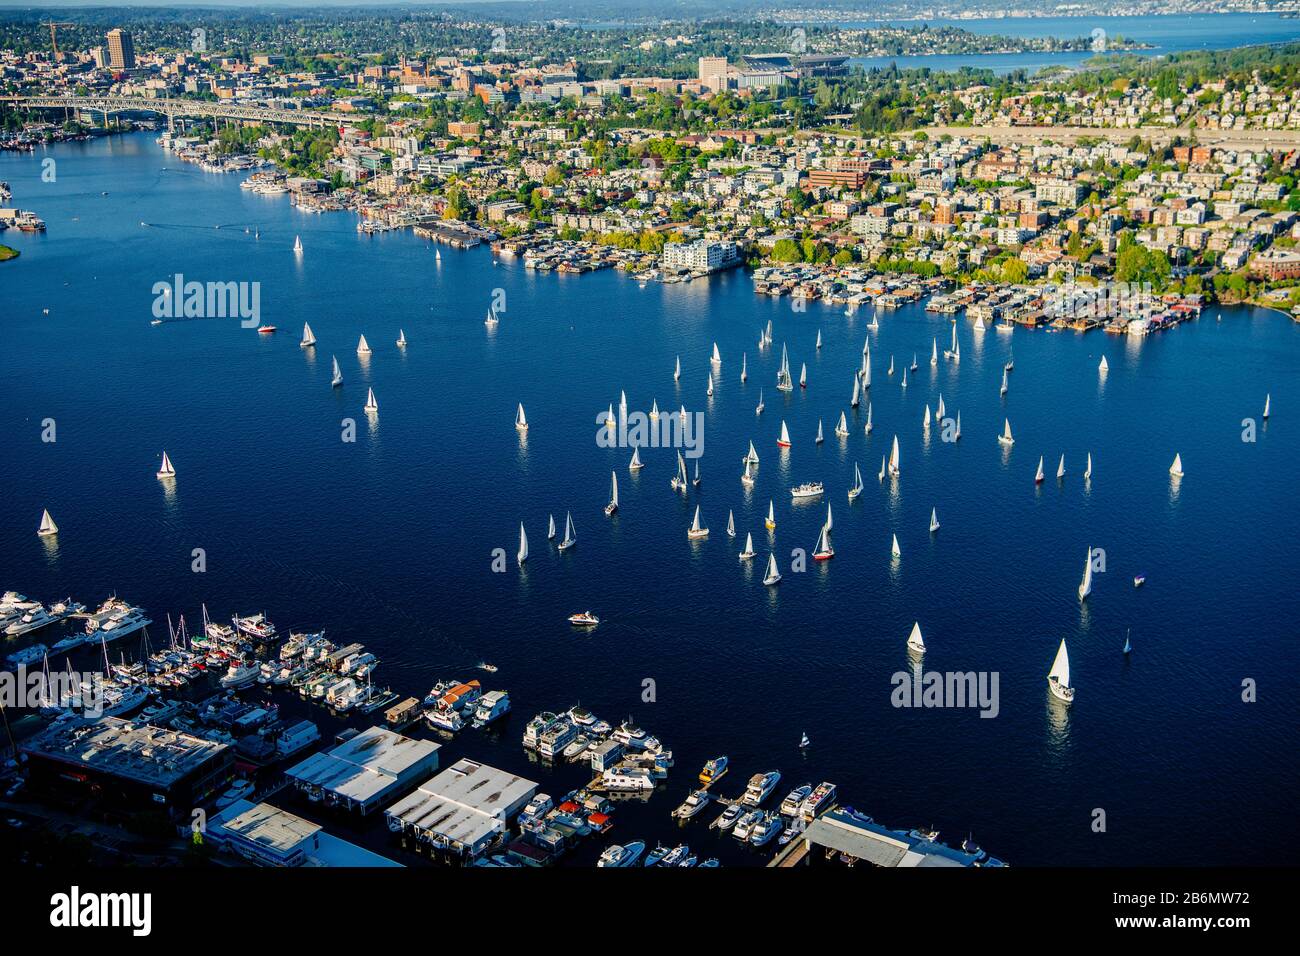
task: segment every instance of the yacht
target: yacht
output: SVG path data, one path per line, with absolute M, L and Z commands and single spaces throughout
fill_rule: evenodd
M 791 441 L 788 429 L 784 419 L 781 424 L 780 434 L 776 444 L 780 447 L 788 448 L 791 447 Z
M 518 431 L 525 432 L 528 430 L 528 424 L 522 403 L 518 403 L 515 426 Z
M 673 867 L 678 866 L 689 856 L 689 847 L 684 844 L 674 848 L 662 857 L 659 865 L 665 867 Z
M 811 795 L 813 788 L 811 784 L 805 784 L 794 789 L 784 798 L 779 807 L 779 812 L 783 815 L 792 817 L 798 814 L 805 801 Z
M 566 512 L 566 517 L 565 534 L 563 540 L 558 544 L 558 549 L 562 551 L 566 550 L 572 547 L 576 544 L 576 534 L 571 517 L 571 513 Z
M 576 626 L 594 626 L 600 623 L 599 618 L 590 611 L 584 611 L 570 616 L 568 619 L 569 623 Z
M 688 795 L 685 801 L 672 812 L 672 816 L 676 819 L 682 820 L 691 819 L 703 810 L 709 803 L 711 798 L 707 790 L 697 790 Z
M 752 533 L 747 532 L 746 540 L 744 548 L 738 555 L 739 560 L 749 560 L 753 558 L 756 553 L 753 546 Z
M 1184 473 L 1180 454 L 1176 454 L 1174 461 L 1169 470 L 1172 477 L 1181 478 Z
M 604 509 L 605 516 L 613 516 L 617 511 L 619 506 L 618 497 L 618 489 L 616 472 L 611 471 L 611 497 Z
M 721 830 L 725 832 L 733 827 L 737 821 L 745 812 L 744 808 L 738 802 L 727 806 L 723 813 L 716 818 L 710 826 Z
M 624 845 L 615 845 L 610 847 L 602 853 L 597 863 L 597 867 L 626 867 L 633 866 L 645 850 L 644 842 L 637 841 Z
M 220 686 L 225 689 L 240 689 L 248 687 L 257 681 L 260 671 L 260 665 L 254 662 L 236 661 L 230 665 L 225 675 L 220 678 Z
M 758 807 L 770 794 L 779 782 L 781 777 L 780 773 L 776 771 L 772 771 L 765 773 L 757 773 L 752 776 L 740 801 L 747 806 Z
M 649 867 L 657 865 L 670 853 L 668 848 L 658 845 L 655 849 L 646 855 L 643 866 Z
M 800 499 L 817 497 L 823 494 L 824 488 L 823 483 L 819 482 L 807 482 L 791 489 L 791 494 L 793 499 Z
M 999 436 L 998 441 L 1005 446 L 1010 446 L 1014 444 L 1014 440 L 1009 423 L 1009 419 L 1004 419 L 1004 432 Z
M 750 843 L 756 846 L 763 846 L 772 840 L 783 828 L 783 823 L 778 815 L 774 813 L 768 813 L 752 828 L 749 840 Z
M 1065 640 L 1062 639 L 1052 666 L 1047 678 L 1049 689 L 1054 697 L 1067 704 L 1073 701 L 1075 690 L 1070 683 L 1070 675 L 1069 660 Z
M 4 632 L 8 637 L 17 637 L 39 629 L 57 621 L 59 618 L 53 616 L 43 607 L 39 607 L 26 612 L 5 627 Z
M 307 349 L 316 346 L 316 340 L 313 331 L 308 323 L 304 323 L 303 334 L 300 344 L 300 348 Z
M 273 624 L 266 619 L 264 614 L 258 614 L 244 617 L 235 617 L 232 622 L 236 630 L 257 640 L 264 641 L 270 641 L 275 639 L 277 635 L 276 629 Z
M 848 490 L 848 497 L 850 501 L 856 499 L 863 491 L 863 483 L 862 478 L 858 464 L 855 461 L 854 468 L 854 485 Z
M 918 654 L 925 654 L 926 648 L 918 622 L 914 622 L 914 625 L 907 641 L 907 646 L 909 650 Z
M 712 759 L 707 762 L 699 775 L 699 781 L 707 787 L 718 781 L 728 770 L 728 758 L 724 755 Z
M 94 614 L 87 618 L 85 630 L 87 634 L 108 641 L 115 640 L 133 633 L 145 627 L 151 622 L 140 608 L 132 607 L 114 598 L 110 598 Z
M 805 821 L 810 822 L 833 803 L 838 789 L 835 784 L 824 781 L 818 785 L 804 802 L 800 810 L 800 815 Z
M 173 465 L 165 449 L 162 453 L 162 462 L 160 467 L 156 474 L 156 478 L 163 479 L 174 478 L 176 473 Z
M 6 656 L 6 663 L 15 670 L 20 667 L 44 659 L 49 652 L 49 648 L 43 644 L 36 644 Z
M 745 843 L 749 840 L 754 828 L 765 818 L 765 814 L 760 810 L 754 809 L 744 814 L 737 822 L 732 831 L 732 836 Z

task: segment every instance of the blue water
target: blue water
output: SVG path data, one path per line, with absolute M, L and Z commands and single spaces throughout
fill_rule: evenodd
M 1094 29 L 1103 29 L 1109 37 L 1121 37 L 1150 44 L 1152 48 L 1133 52 L 1146 56 L 1160 56 L 1187 50 L 1214 49 L 1292 41 L 1300 38 L 1300 20 L 1284 18 L 1277 14 L 1227 13 L 1207 14 L 1014 18 L 971 20 L 925 20 L 931 28 L 951 27 L 975 33 L 1017 37 L 1054 37 L 1065 39 L 1091 36 Z M 888 66 L 892 61 L 901 69 L 920 68 L 951 70 L 966 66 L 992 70 L 1000 75 L 1022 69 L 1032 74 L 1044 68 L 1055 66 L 1075 67 L 1096 54 L 1089 51 L 1053 53 L 1040 52 L 852 58 L 852 63 L 867 68 Z M 878 26 L 880 21 L 854 23 L 857 27 Z M 897 26 L 916 27 L 916 22 L 900 22 Z
M 58 182 L 40 182 L 41 154 L 0 156 L 0 175 L 49 225 L 46 235 L 6 234 L 23 256 L 0 266 L 0 422 L 7 451 L 0 459 L 0 588 L 96 603 L 113 591 L 149 609 L 164 640 L 163 616 L 265 612 L 283 629 L 321 628 L 379 652 L 381 680 L 409 694 L 493 660 L 516 708 L 496 744 L 470 731 L 445 747 L 444 764 L 466 753 L 526 773 L 556 795 L 586 780 L 583 771 L 530 766 L 518 743 L 527 716 L 580 702 L 614 722 L 630 713 L 677 753 L 666 794 L 619 811 L 618 838 L 670 839 L 668 816 L 707 757 L 730 754 L 729 794 L 757 770 L 781 769 L 786 786 L 830 778 L 846 801 L 892 825 L 934 824 L 954 844 L 967 833 L 1015 864 L 1281 863 L 1300 831 L 1295 821 L 1298 526 L 1292 486 L 1300 449 L 1300 327 L 1273 311 L 1233 308 L 1145 340 L 1039 332 L 977 334 L 961 321 L 962 364 L 928 366 L 929 346 L 950 324 L 915 307 L 884 313 L 872 337 L 874 434 L 830 434 L 848 400 L 870 315 L 755 296 L 743 271 L 688 285 L 647 285 L 610 271 L 578 277 L 533 273 L 486 250 L 435 252 L 408 232 L 363 238 L 349 214 L 311 215 L 180 162 L 142 135 L 53 147 Z M 597 448 L 595 418 L 625 388 L 632 407 L 704 411 L 703 487 L 683 499 L 669 489 L 673 452 L 649 449 L 639 476 L 627 473 L 628 450 Z M 915 619 L 927 636 L 927 669 L 998 671 L 1001 712 L 894 709 L 890 676 L 908 665 L 903 643 Z M 152 285 L 182 273 L 190 279 L 261 282 L 262 318 L 281 330 L 268 338 L 224 319 L 151 325 Z M 822 479 L 834 509 L 835 558 L 767 590 L 724 532 L 728 508 L 767 557 L 762 515 L 776 501 L 778 555 L 813 547 L 826 505 L 791 506 L 789 485 Z M 1067 716 L 1049 704 L 1044 677 L 1061 637 L 1068 639 L 1078 697 Z M 922 438 L 922 408 L 940 397 L 963 418 L 959 444 Z M 809 389 L 784 396 L 772 387 L 783 341 L 795 367 L 808 363 Z M 1108 566 L 1082 610 L 1075 596 L 1087 547 L 1105 548 Z M 579 545 L 561 556 L 545 540 L 546 516 L 574 512 Z M 706 855 L 749 857 L 695 822 L 686 837 Z M 874 478 L 893 434 L 901 442 L 902 480 L 882 487 Z M 1270 391 L 1275 415 L 1252 444 L 1241 442 L 1242 418 L 1258 416 Z M 906 391 L 884 373 L 891 353 L 901 368 L 916 352 L 922 365 Z M 738 481 L 749 439 L 763 459 L 752 495 Z M 481 322 L 494 289 L 505 290 L 506 311 L 494 335 Z M 527 524 L 533 553 L 521 575 L 512 561 L 520 520 Z M 589 634 L 573 633 L 564 618 L 589 607 L 605 620 Z M 619 472 L 622 509 L 612 521 L 602 515 L 612 468 Z M 172 495 L 153 476 L 164 447 L 179 470 Z M 33 533 L 46 506 L 63 529 L 51 547 Z M 1051 472 L 1064 451 L 1065 483 L 1031 481 L 1040 454 Z M 697 502 L 713 534 L 700 544 L 684 535 Z M 715 397 L 704 398 L 712 342 L 724 359 Z M 1016 366 L 1006 400 L 997 397 L 1002 365 L 1013 347 Z M 867 489 L 852 506 L 845 496 L 857 460 Z M 994 440 L 1007 415 L 1017 438 L 1009 455 Z M 304 319 L 320 340 L 315 355 L 296 345 Z M 533 426 L 523 441 L 511 424 L 519 400 Z M 381 405 L 373 426 L 361 412 L 368 384 Z M 758 352 L 758 329 L 771 319 L 777 348 Z M 1188 475 L 1173 487 L 1166 469 L 1179 451 Z M 347 382 L 331 391 L 329 356 L 337 354 Z M 783 417 L 795 442 L 785 454 L 773 444 Z M 508 573 L 491 572 L 494 547 L 511 555 Z M 1244 678 L 1258 681 L 1259 702 L 1240 701 Z M 191 572 L 192 548 L 207 550 L 207 573 Z M 1108 833 L 1091 832 L 1093 808 L 1107 810 Z M 342 418 L 357 420 L 358 441 L 340 441 Z M 375 351 L 364 365 L 354 351 L 363 332 Z M 57 442 L 40 442 L 44 418 L 57 421 Z M 1090 488 L 1079 477 L 1087 451 L 1095 458 Z M 1136 650 L 1129 662 L 1119 653 L 1128 628 Z M 930 507 L 937 507 L 942 531 L 928 535 Z M 814 746 L 802 757 L 795 744 L 806 729 Z

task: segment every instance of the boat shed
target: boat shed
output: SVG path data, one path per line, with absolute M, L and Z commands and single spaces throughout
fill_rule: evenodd
M 806 851 L 805 858 L 810 862 L 823 860 L 828 850 L 877 867 L 954 867 L 973 866 L 979 858 L 939 843 L 919 838 L 907 832 L 894 830 L 842 810 L 833 810 L 814 821 L 804 832 L 800 841 Z
M 257 865 L 284 867 L 300 866 L 397 867 L 401 864 L 328 834 L 318 825 L 266 803 L 254 804 L 240 799 L 210 821 L 207 832 L 209 842 Z
M 416 782 L 437 769 L 439 744 L 429 741 L 409 738 L 381 727 L 371 727 L 333 748 L 313 755 L 286 771 L 286 777 L 311 799 L 366 814 L 408 791 Z
M 509 819 L 526 805 L 536 792 L 539 784 L 510 773 L 467 759 L 463 759 L 419 786 L 416 791 L 388 808 L 386 815 L 390 829 L 467 859 L 476 857 L 507 833 Z

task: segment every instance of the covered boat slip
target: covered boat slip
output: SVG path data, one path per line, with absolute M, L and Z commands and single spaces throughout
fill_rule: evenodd
M 530 800 L 537 790 L 537 783 L 498 769 L 463 758 L 452 766 L 419 786 L 415 792 L 397 802 L 386 811 L 389 828 L 396 832 L 413 835 L 416 839 L 467 857 L 477 856 L 508 830 L 508 820 Z
M 962 851 L 856 818 L 842 811 L 833 810 L 814 821 L 791 847 L 772 861 L 771 866 L 796 865 L 802 862 L 814 862 L 823 857 L 819 850 L 834 851 L 878 867 L 952 867 L 973 866 L 978 858 Z M 781 861 L 790 858 L 790 865 Z
M 298 788 L 314 798 L 366 814 L 410 789 L 416 782 L 437 769 L 439 745 L 431 741 L 412 739 L 380 727 L 371 727 L 330 751 L 315 754 L 286 771 L 286 777 Z

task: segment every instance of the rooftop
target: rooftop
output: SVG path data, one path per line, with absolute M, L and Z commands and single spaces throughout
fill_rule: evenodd
M 318 787 L 358 803 L 364 803 L 382 794 L 402 780 L 409 772 L 422 770 L 424 762 L 435 759 L 440 745 L 431 741 L 412 739 L 377 726 L 366 730 L 330 751 L 315 754 L 286 771 L 286 775 L 301 784 Z
M 536 791 L 537 783 L 465 758 L 419 786 L 415 792 L 388 808 L 387 816 L 400 820 L 403 825 L 421 829 L 470 847 L 496 830 L 511 809 L 530 797 Z
M 837 809 L 817 819 L 805 830 L 805 838 L 808 842 L 837 851 L 881 867 L 931 867 L 972 866 L 977 858 L 945 845 L 917 838 L 904 831 L 891 830 L 879 824 L 862 819 Z
M 175 731 L 112 717 L 90 718 L 79 717 L 57 721 L 44 732 L 28 740 L 23 746 L 27 753 L 136 781 L 151 786 L 169 787 L 226 749 L 225 745 Z
M 289 852 L 322 829 L 318 825 L 265 803 L 259 803 L 222 824 L 226 831 L 280 853 Z

